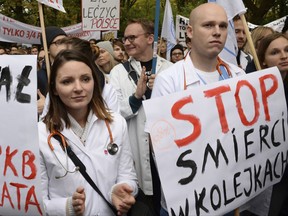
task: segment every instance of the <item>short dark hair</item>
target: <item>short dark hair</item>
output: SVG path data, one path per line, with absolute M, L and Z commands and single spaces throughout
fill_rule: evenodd
M 120 40 L 116 39 L 113 39 L 112 41 L 113 49 L 115 45 L 118 46 L 123 50 L 125 50 L 125 48 L 123 44 Z
M 240 20 L 241 20 L 241 19 L 239 15 L 236 15 L 233 19 L 234 22 Z
M 140 24 L 141 26 L 147 34 L 154 34 L 154 23 L 152 21 L 145 19 L 133 19 L 129 21 L 127 25 L 133 24 L 137 23 L 135 24 Z
M 181 44 L 177 44 L 171 49 L 170 53 L 170 57 L 172 57 L 172 52 L 177 49 L 181 50 L 181 52 L 184 56 L 184 49 L 182 45 Z

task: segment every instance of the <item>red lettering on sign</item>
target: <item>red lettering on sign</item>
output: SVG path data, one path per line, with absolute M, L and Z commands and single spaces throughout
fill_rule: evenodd
M 119 18 L 104 18 L 106 19 L 100 18 L 93 18 L 95 19 L 91 19 L 91 29 L 114 29 L 116 30 L 118 26 L 117 25 L 119 21 Z
M 9 192 L 6 182 L 4 182 L 2 190 L 2 194 L 0 206 L 3 206 L 4 204 L 4 198 L 7 198 L 10 203 L 11 206 L 14 210 L 14 206 L 12 202 L 11 197 L 9 193 Z
M 242 80 L 237 83 L 235 95 L 236 105 L 238 112 L 240 118 L 242 123 L 246 126 L 250 126 L 257 122 L 258 119 L 260 114 L 259 113 L 260 105 L 257 99 L 257 93 L 255 88 L 246 80 Z M 249 122 L 245 115 L 243 110 L 242 105 L 239 94 L 242 87 L 248 87 L 251 92 L 253 97 L 254 109 L 254 115 L 253 119 Z M 251 113 L 251 111 L 248 112 Z
M 32 151 L 27 150 L 23 152 L 22 157 L 22 176 L 26 179 L 34 179 L 36 177 L 37 169 L 34 162 L 35 160 L 35 156 Z M 29 167 L 31 172 L 29 176 L 26 176 L 25 173 L 25 167 L 27 166 Z M 25 158 L 28 158 L 26 162 Z
M 28 186 L 23 184 L 17 183 L 10 183 L 10 185 L 16 187 L 17 202 L 19 204 L 17 205 L 19 210 L 21 209 L 21 197 L 20 188 L 27 188 Z
M 230 86 L 229 85 L 225 86 L 220 86 L 213 89 L 208 89 L 210 90 L 204 91 L 205 98 L 206 97 L 210 98 L 211 97 L 215 97 L 216 103 L 217 108 L 219 117 L 222 130 L 223 133 L 227 133 L 229 130 L 229 129 L 226 117 L 225 110 L 222 99 L 221 94 L 226 92 L 231 91 Z
M 262 102 L 264 107 L 265 119 L 266 121 L 270 121 L 270 117 L 268 103 L 268 97 L 272 95 L 277 90 L 278 86 L 278 82 L 276 77 L 272 74 L 268 74 L 259 78 L 260 83 L 260 87 L 262 95 Z M 272 86 L 269 88 L 271 89 L 267 89 L 266 83 L 264 82 L 268 80 L 271 80 L 272 82 Z
M 35 186 L 32 186 L 29 190 L 26 197 L 25 208 L 25 212 L 29 211 L 28 210 L 29 205 L 34 205 L 36 206 L 38 211 L 40 214 L 41 216 L 42 214 L 42 213 L 39 202 L 38 202 L 35 192 Z M 35 201 L 32 201 L 32 197 L 33 199 Z
M 172 106 L 171 111 L 172 116 L 176 119 L 188 121 L 193 125 L 194 129 L 192 133 L 188 136 L 182 139 L 175 140 L 175 144 L 176 143 L 178 147 L 182 147 L 192 142 L 198 138 L 201 132 L 201 124 L 199 118 L 193 115 L 187 115 L 180 113 L 180 109 L 186 105 L 186 104 L 191 103 L 193 102 L 191 96 L 188 96 L 178 101 Z
M 6 149 L 6 155 L 4 167 L 4 176 L 6 176 L 7 168 L 10 167 L 10 168 L 16 177 L 17 175 L 18 177 L 18 174 L 15 167 L 12 162 L 12 157 L 16 155 L 18 151 L 19 150 L 14 150 L 14 151 L 10 153 L 10 147 L 9 145 Z

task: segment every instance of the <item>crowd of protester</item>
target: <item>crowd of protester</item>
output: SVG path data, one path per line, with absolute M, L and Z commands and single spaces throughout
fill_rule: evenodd
M 224 9 L 212 2 L 195 8 L 191 13 L 185 42 L 177 43 L 171 50 L 167 50 L 167 40 L 159 37 L 156 73 L 151 75 L 153 55 L 154 29 L 153 22 L 144 19 L 130 20 L 124 31 L 124 37 L 107 41 L 92 39 L 88 41 L 67 36 L 63 30 L 54 26 L 46 27 L 47 44 L 51 69 L 50 83 L 48 79 L 42 39 L 40 44 L 29 47 L 10 45 L 0 47 L 0 55 L 37 55 L 38 101 L 39 129 L 43 194 L 46 211 L 50 215 L 112 215 L 112 211 L 102 198 L 97 195 L 77 170 L 63 172 L 60 165 L 55 165 L 56 160 L 46 144 L 50 132 L 57 131 L 64 135 L 75 153 L 87 165 L 87 170 L 97 183 L 104 196 L 114 207 L 119 215 L 126 214 L 133 205 L 139 186 L 146 196 L 151 208 L 151 215 L 168 216 L 167 206 L 162 189 L 149 134 L 144 128 L 146 120 L 142 101 L 205 84 L 219 81 L 219 71 L 215 70 L 215 66 L 219 60 L 218 56 L 225 44 L 227 33 L 227 17 Z M 262 68 L 277 66 L 282 74 L 286 97 L 288 100 L 288 44 L 287 33 L 288 23 L 287 18 L 282 33 L 274 32 L 271 28 L 259 26 L 250 33 Z M 238 46 L 237 65 L 222 61 L 232 74 L 226 72 L 228 78 L 255 72 L 256 69 L 241 19 L 237 16 L 233 19 Z M 287 209 L 288 173 L 286 169 L 283 179 L 270 190 L 268 202 L 272 202 L 269 210 L 259 204 L 257 211 L 248 209 L 240 214 L 247 216 L 260 215 L 288 215 Z M 217 39 L 222 45 L 210 53 L 207 36 Z M 59 144 L 56 149 L 61 161 L 65 161 L 65 154 Z M 117 155 L 112 162 L 99 153 L 105 149 L 103 154 L 110 156 Z M 190 80 L 189 75 L 181 76 L 188 71 L 195 74 L 196 80 Z M 117 143 L 117 149 L 111 153 L 106 142 L 112 145 Z M 202 24 L 209 21 L 211 29 L 216 28 L 215 33 Z M 53 144 L 60 141 L 52 138 Z M 112 142 L 110 131 L 114 132 Z M 97 200 L 97 205 L 91 201 Z M 67 178 L 71 179 L 67 185 Z

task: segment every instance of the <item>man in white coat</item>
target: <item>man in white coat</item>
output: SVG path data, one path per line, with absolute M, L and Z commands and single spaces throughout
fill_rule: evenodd
M 145 20 L 131 20 L 126 27 L 123 40 L 125 49 L 130 57 L 127 63 L 123 64 L 116 65 L 110 72 L 111 83 L 117 91 L 118 99 L 120 103 L 120 112 L 128 122 L 128 129 L 133 157 L 135 163 L 136 171 L 140 187 L 143 189 L 144 193 L 150 197 L 150 201 L 156 203 L 154 206 L 157 206 L 157 199 L 153 195 L 158 187 L 158 210 L 160 207 L 160 199 L 159 194 L 161 194 L 159 184 L 159 180 L 149 144 L 149 137 L 148 133 L 144 132 L 144 127 L 146 120 L 144 110 L 142 105 L 142 101 L 150 98 L 153 87 L 154 80 L 156 75 L 154 74 L 147 75 L 144 73 L 152 70 L 154 31 L 154 26 L 153 22 Z M 156 74 L 172 65 L 172 63 L 158 56 L 157 57 Z M 126 64 L 127 71 L 124 66 Z M 154 181 L 152 182 L 152 176 Z
M 196 87 L 200 85 L 205 85 L 211 83 L 216 82 L 245 74 L 244 70 L 232 64 L 226 62 L 219 58 L 218 55 L 222 50 L 225 44 L 227 36 L 227 30 L 228 24 L 226 12 L 222 7 L 214 3 L 207 3 L 199 6 L 191 12 L 187 29 L 187 37 L 191 38 L 192 48 L 186 57 L 158 75 L 155 81 L 151 98 L 153 98 L 166 95 L 187 89 Z M 263 206 L 263 200 L 269 197 L 270 192 L 267 190 L 254 198 L 243 206 L 241 206 L 240 211 L 247 209 L 253 213 L 258 211 L 258 215 L 267 215 L 269 209 Z M 162 207 L 160 216 L 168 216 L 165 200 L 163 198 L 161 203 Z
M 235 65 L 225 62 L 217 56 L 222 50 L 226 41 L 228 30 L 227 32 L 228 22 L 226 12 L 222 7 L 214 3 L 207 3 L 199 6 L 193 10 L 190 15 L 189 24 L 187 28 L 187 35 L 191 40 L 192 48 L 185 58 L 177 62 L 171 67 L 159 74 L 155 80 L 154 87 L 152 94 L 152 98 L 166 95 L 187 89 L 196 87 L 200 85 L 204 85 L 245 74 L 243 70 Z M 166 204 L 164 198 L 160 201 L 162 206 L 160 216 L 168 216 Z
M 247 42 L 247 37 L 244 29 L 244 25 L 241 19 L 240 20 L 240 16 L 236 15 L 233 19 L 234 26 L 236 37 L 238 49 L 238 53 L 237 54 L 236 59 L 238 66 L 242 68 L 244 70 L 246 70 L 247 65 L 252 61 L 253 57 L 249 54 L 243 51 L 243 49 L 245 45 Z

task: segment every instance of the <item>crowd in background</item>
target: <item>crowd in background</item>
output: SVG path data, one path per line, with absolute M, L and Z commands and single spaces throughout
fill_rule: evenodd
M 203 38 L 192 35 L 192 27 L 188 27 L 186 41 L 177 44 L 167 52 L 167 41 L 163 38 L 159 38 L 158 43 L 157 73 L 161 72 L 159 78 L 154 74 L 150 74 L 152 67 L 154 31 L 153 23 L 143 20 L 132 20 L 126 27 L 123 38 L 106 41 L 91 39 L 87 41 L 76 38 L 69 38 L 62 29 L 55 27 L 47 27 L 46 32 L 53 82 L 49 84 L 45 63 L 43 43 L 39 46 L 33 45 L 29 47 L 13 45 L 6 47 L 0 47 L 0 55 L 37 55 L 38 99 L 38 107 L 39 121 L 45 123 L 51 131 L 55 125 L 51 125 L 51 120 L 59 119 L 58 131 L 66 127 L 60 124 L 59 118 L 64 118 L 67 124 L 80 140 L 79 145 L 86 145 L 86 140 L 92 139 L 86 127 L 92 127 L 91 122 L 101 120 L 100 129 L 107 127 L 106 117 L 112 122 L 109 115 L 105 110 L 105 106 L 112 110 L 121 128 L 111 125 L 121 146 L 125 140 L 130 140 L 131 148 L 124 145 L 126 152 L 119 160 L 127 169 L 131 169 L 131 173 L 127 175 L 121 168 L 112 166 L 113 170 L 124 173 L 123 181 L 128 183 L 118 190 L 118 176 L 113 176 L 116 186 L 109 182 L 114 194 L 108 189 L 103 186 L 108 200 L 113 203 L 119 212 L 126 213 L 135 201 L 129 196 L 129 202 L 121 202 L 114 197 L 121 190 L 125 195 L 138 193 L 135 187 L 135 177 L 137 173 L 137 182 L 148 198 L 156 215 L 168 215 L 165 200 L 161 191 L 161 186 L 148 133 L 144 129 L 146 119 L 141 101 L 154 97 L 186 89 L 186 87 L 176 83 L 184 83 L 180 74 L 187 62 L 197 58 L 204 61 L 200 63 L 195 61 L 188 66 L 199 71 L 200 83 L 218 81 L 218 74 L 215 70 L 216 78 L 206 76 L 206 68 L 214 64 L 203 64 L 210 61 L 204 54 L 207 50 L 197 40 L 204 43 Z M 277 33 L 271 28 L 260 26 L 251 31 L 251 36 L 262 68 L 277 66 L 281 73 L 284 84 L 286 97 L 288 97 L 288 44 L 287 33 L 288 23 L 287 18 L 282 33 Z M 85 115 L 80 115 L 81 123 L 77 122 L 78 114 L 72 113 L 77 109 L 61 95 L 64 91 L 59 88 L 64 82 L 70 84 L 71 80 L 57 81 L 57 76 L 67 73 L 63 66 L 67 66 L 72 72 L 76 66 L 88 72 L 81 75 L 73 74 L 68 76 L 82 83 L 84 90 L 99 97 L 99 101 L 94 101 L 92 95 L 83 108 Z M 46 204 L 51 214 L 63 214 L 67 211 L 82 214 L 85 210 L 85 202 L 89 203 L 87 212 L 94 213 L 94 207 L 86 198 L 95 198 L 87 190 L 84 194 L 83 188 L 79 188 L 66 194 L 64 190 L 61 195 L 69 197 L 64 204 L 58 208 L 62 210 L 58 212 L 50 204 L 49 195 L 57 197 L 57 190 L 53 195 L 49 194 L 50 184 L 57 185 L 57 181 L 51 180 L 46 176 L 42 177 L 45 181 L 47 191 Z M 236 16 L 234 22 L 238 48 L 237 61 L 238 66 L 227 63 L 227 67 L 232 68 L 233 72 L 232 77 L 256 71 L 255 66 L 250 48 L 247 44 L 247 40 L 242 21 Z M 288 215 L 287 208 L 288 172 L 286 171 L 281 182 L 275 186 L 272 192 L 272 215 Z M 222 9 L 214 8 L 211 13 L 209 4 L 192 12 L 192 17 L 202 19 L 204 15 L 219 12 L 217 19 L 225 19 Z M 42 124 L 42 143 L 45 143 L 47 134 Z M 81 93 L 83 89 L 75 84 L 73 91 Z M 49 159 L 53 160 L 47 148 L 42 150 Z M 198 10 L 209 10 L 209 13 L 200 15 Z M 100 86 L 93 90 L 91 80 Z M 261 213 L 246 212 L 245 215 L 261 215 Z M 188 88 L 193 87 L 196 83 L 187 83 Z M 277 198 L 279 193 L 284 193 L 280 201 Z M 197 26 L 197 22 L 190 21 L 192 26 Z M 60 109 L 59 113 L 53 113 L 53 109 Z M 120 139 L 118 135 L 122 133 L 126 135 Z M 215 61 L 219 53 L 213 54 Z M 73 61 L 77 61 L 80 65 L 74 65 Z M 67 105 L 60 108 L 56 104 Z M 47 175 L 55 175 L 48 170 Z M 47 169 L 44 164 L 41 169 Z M 103 176 L 106 170 L 100 172 Z M 180 89 L 173 89 L 176 85 Z M 123 162 L 124 155 L 127 160 Z M 42 158 L 44 163 L 47 158 Z M 126 120 L 124 125 L 122 118 Z M 76 202 L 77 198 L 82 201 Z M 94 161 L 91 166 L 95 166 Z M 131 168 L 132 164 L 136 168 Z

